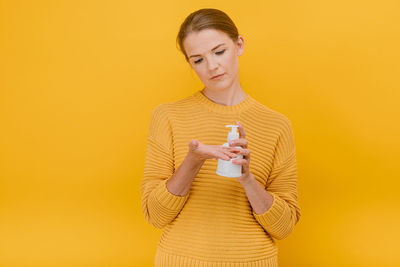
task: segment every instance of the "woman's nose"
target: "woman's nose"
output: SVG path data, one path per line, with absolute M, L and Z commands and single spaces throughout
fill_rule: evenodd
M 218 65 L 217 61 L 214 59 L 209 59 L 208 62 L 208 69 L 211 71 L 215 69 Z

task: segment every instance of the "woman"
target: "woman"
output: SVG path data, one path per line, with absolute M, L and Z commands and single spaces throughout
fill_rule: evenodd
M 177 40 L 186 60 L 204 84 L 204 88 L 183 99 L 158 105 L 152 112 L 148 135 L 143 179 L 141 183 L 142 209 L 145 219 L 152 225 L 163 230 L 155 257 L 155 266 L 278 266 L 278 248 L 275 239 L 283 239 L 289 235 L 300 218 L 300 210 L 297 200 L 297 171 L 295 145 L 291 122 L 282 114 L 263 105 L 242 90 L 238 74 L 238 58 L 244 51 L 244 40 L 230 18 L 222 11 L 215 9 L 201 9 L 190 14 L 181 25 Z M 242 176 L 235 179 L 216 175 L 217 159 L 229 160 L 243 154 L 243 159 L 232 160 L 236 164 L 242 165 Z M 225 125 L 238 123 L 240 136 L 227 147 L 223 147 L 229 130 Z

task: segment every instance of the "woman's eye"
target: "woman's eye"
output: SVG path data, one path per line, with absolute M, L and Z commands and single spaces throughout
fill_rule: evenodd
M 226 49 L 216 52 L 216 54 L 220 55 L 224 53 Z M 201 62 L 203 60 L 201 59 L 194 61 L 195 64 L 197 64 Z

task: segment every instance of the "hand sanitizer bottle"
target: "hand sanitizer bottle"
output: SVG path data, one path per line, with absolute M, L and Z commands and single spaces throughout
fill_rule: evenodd
M 238 177 L 242 176 L 242 165 L 232 163 L 232 160 L 237 159 L 242 159 L 244 155 L 239 155 L 235 158 L 233 158 L 229 160 L 226 160 L 218 159 L 218 162 L 216 174 L 226 177 Z M 237 132 L 238 126 L 239 125 L 227 125 L 224 127 L 232 127 L 230 132 L 228 134 L 227 141 L 228 142 L 223 144 L 224 147 L 230 147 L 229 142 L 232 140 L 238 139 L 239 137 L 239 133 Z M 240 146 L 236 146 L 234 147 L 241 148 L 241 146 Z

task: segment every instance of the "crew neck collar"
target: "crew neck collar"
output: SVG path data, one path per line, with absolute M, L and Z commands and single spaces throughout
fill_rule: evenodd
M 252 98 L 247 92 L 245 99 L 244 99 L 239 103 L 235 105 L 225 105 L 219 104 L 213 101 L 203 94 L 202 90 L 197 90 L 192 96 L 201 104 L 210 110 L 214 112 L 220 113 L 223 114 L 234 114 L 242 111 L 250 107 L 252 103 Z

